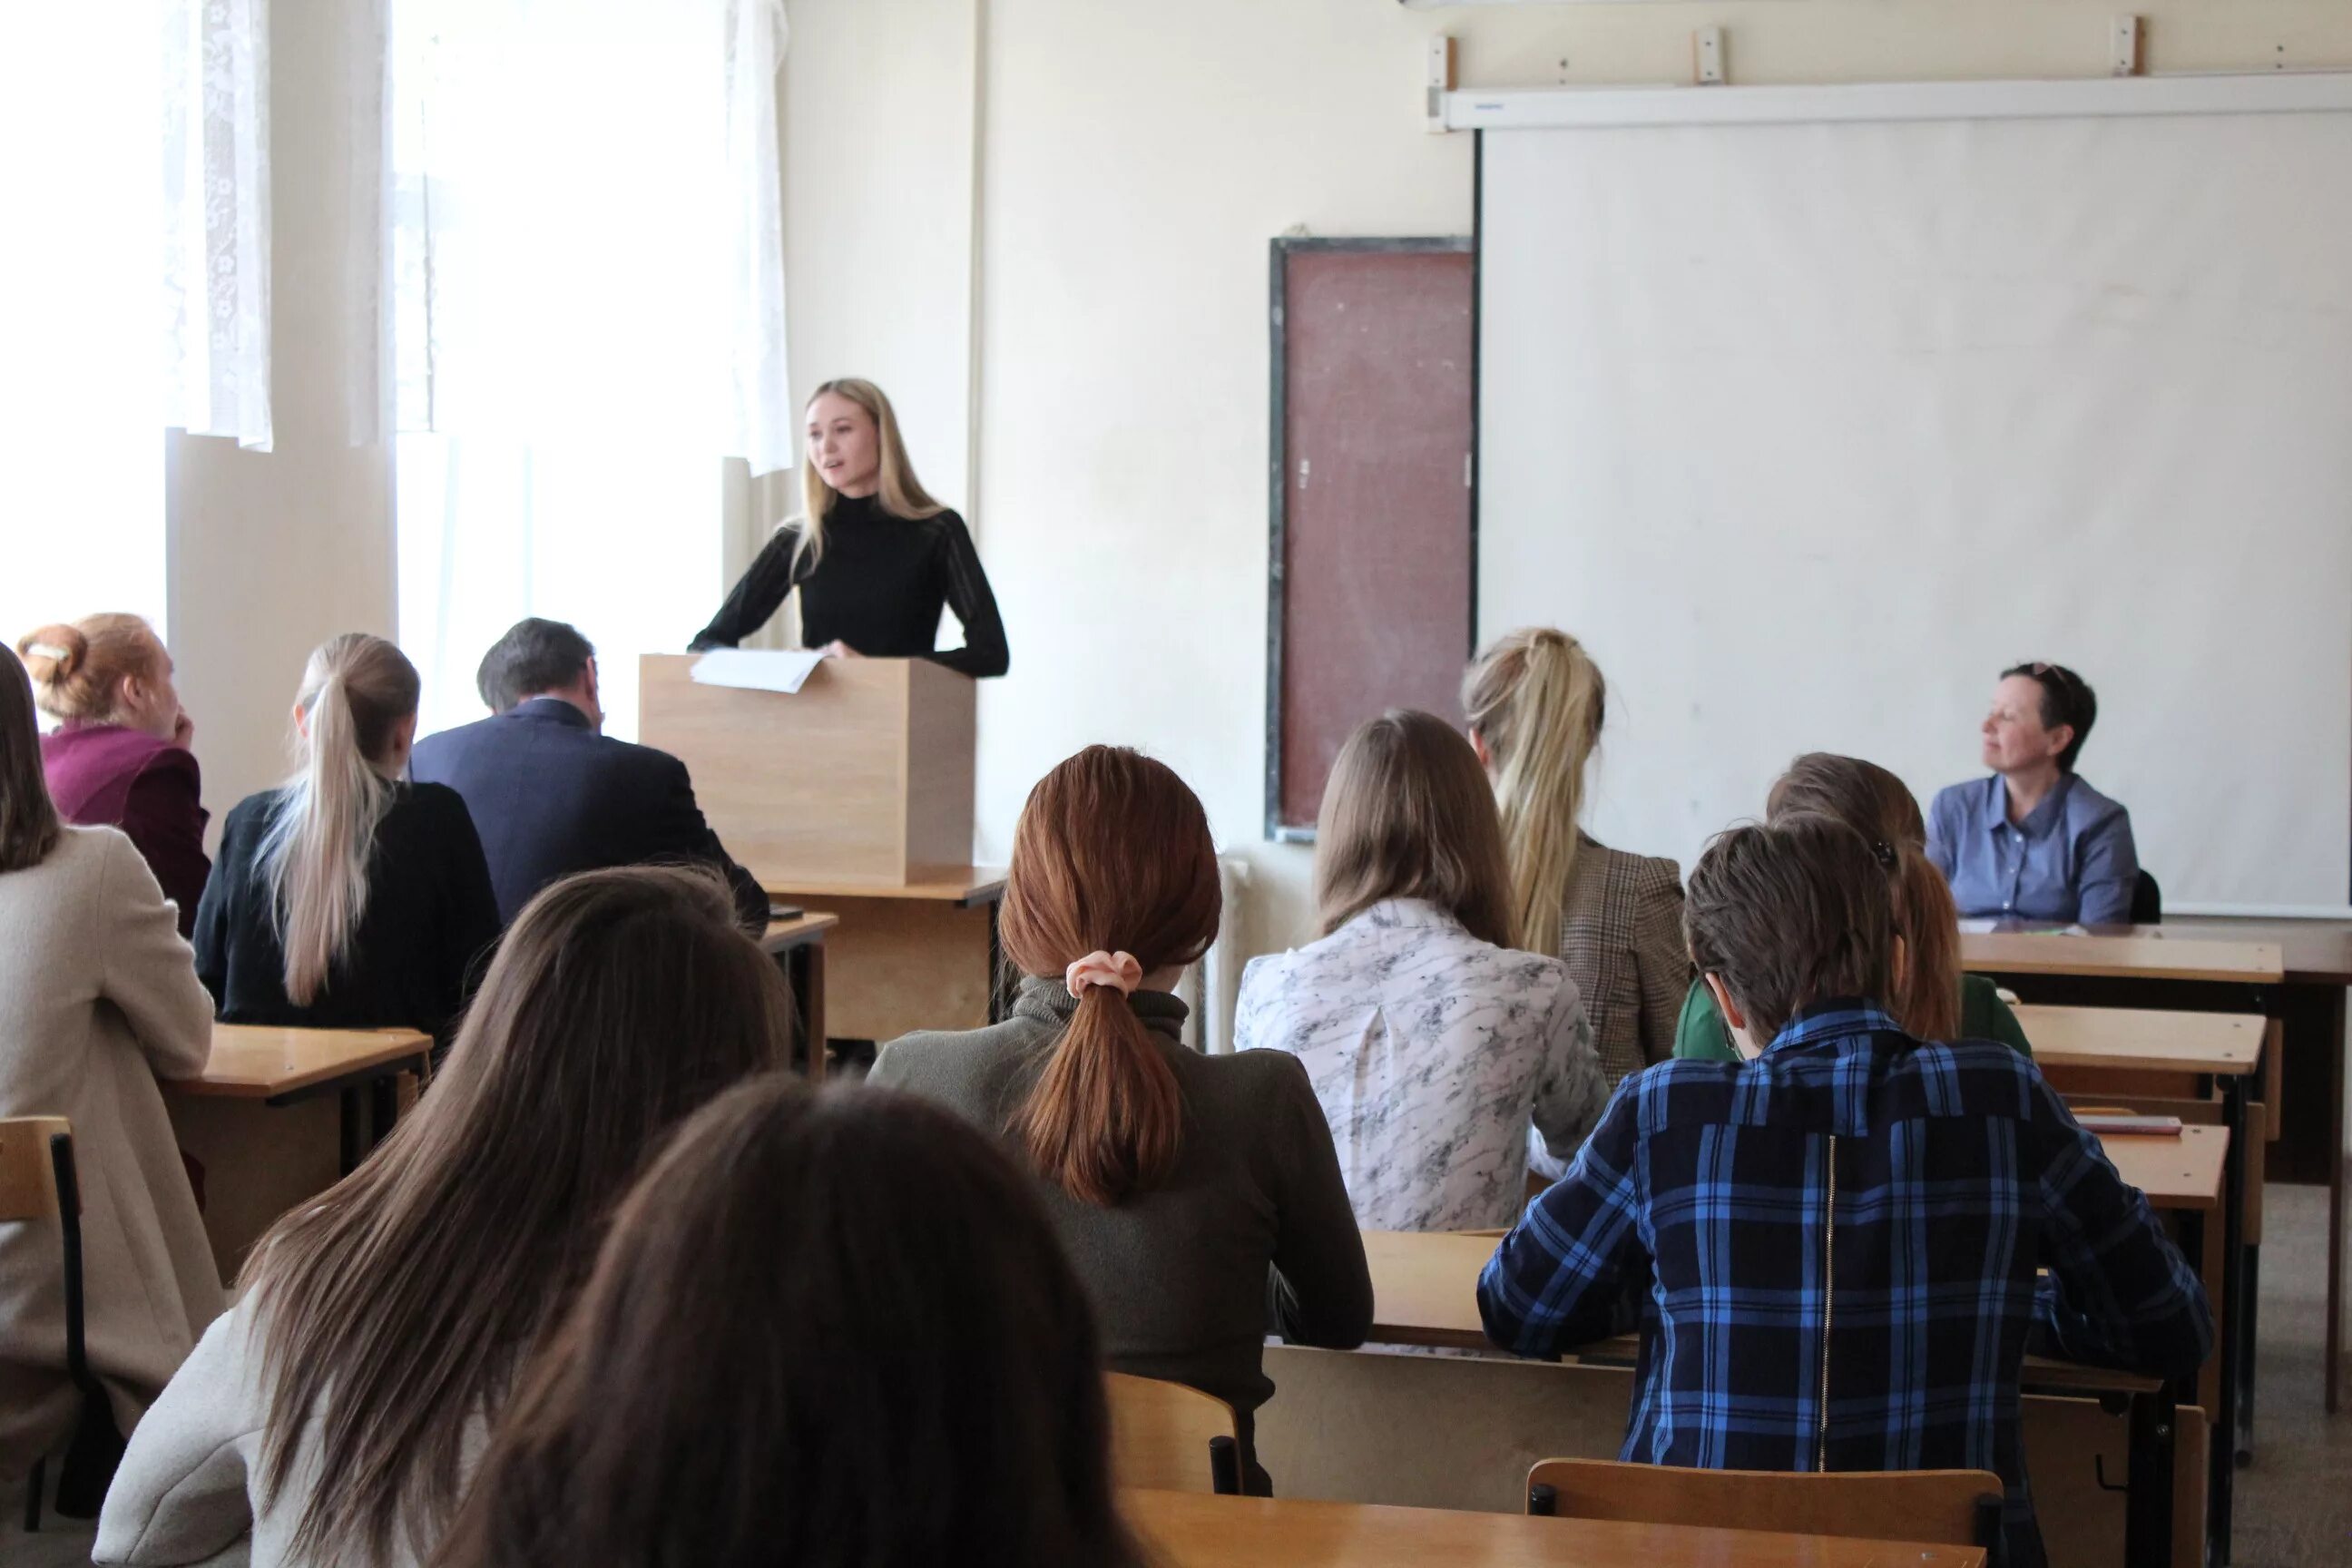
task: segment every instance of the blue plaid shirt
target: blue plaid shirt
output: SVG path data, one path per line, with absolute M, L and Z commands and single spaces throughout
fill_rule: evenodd
M 2211 1348 L 2211 1321 L 2201 1285 L 2147 1208 L 2026 1058 L 1994 1042 L 1918 1043 L 1872 1005 L 1842 1001 L 1801 1011 L 1754 1064 L 1671 1060 L 1625 1080 L 1564 1178 L 1532 1203 L 1481 1275 L 1478 1296 L 1487 1336 L 1519 1354 L 1550 1356 L 1607 1336 L 1627 1291 L 1644 1292 L 1635 1390 L 1622 1459 L 1696 1467 L 1764 1470 L 1985 1468 L 2003 1477 L 2011 1568 L 2039 1568 L 2044 1560 L 2019 1445 L 2020 1372 L 2031 1331 L 2052 1354 L 2168 1377 L 2193 1373 Z

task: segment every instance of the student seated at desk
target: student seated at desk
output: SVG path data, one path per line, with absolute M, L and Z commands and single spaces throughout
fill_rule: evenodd
M 554 885 L 526 909 L 499 952 L 433 1089 L 352 1176 L 275 1224 L 246 1263 L 238 1305 L 211 1329 L 136 1434 L 105 1503 L 94 1557 L 99 1563 L 184 1564 L 204 1562 L 249 1533 L 252 1567 L 367 1562 L 386 1568 L 424 1561 L 458 1500 L 517 1367 L 572 1300 L 612 1209 L 667 1131 L 725 1089 L 782 1061 L 792 1026 L 783 984 L 773 963 L 737 928 L 725 889 L 700 872 L 635 868 L 587 873 Z
M 2074 767 L 2097 715 L 2096 696 L 2080 676 L 2062 666 L 2036 660 L 2004 670 L 1981 730 L 1983 762 L 1994 772 L 1983 780 L 1948 786 L 1935 796 L 1928 820 L 1929 855 L 1948 878 L 1961 915 L 2092 924 L 2129 922 L 2139 871 L 2129 813 L 2079 777 Z
M 175 908 L 180 933 L 190 934 L 210 866 L 203 843 L 208 815 L 201 804 L 201 770 L 190 749 L 194 727 L 175 689 L 172 658 L 147 622 L 135 615 L 108 614 L 37 629 L 16 646 L 32 678 L 39 706 L 61 723 L 39 741 L 50 793 L 61 816 L 77 825 L 119 826 L 136 846 Z
M 1681 931 L 1682 883 L 1675 862 L 1608 847 L 1580 828 L 1586 777 L 1605 721 L 1606 686 L 1597 665 L 1575 637 L 1549 627 L 1514 630 L 1486 647 L 1465 679 L 1462 694 L 1470 736 L 1493 781 L 1513 885 L 1513 943 L 1529 952 L 1558 954 L 1568 965 L 1591 1019 L 1596 1050 L 1610 1086 L 1671 1054 L 1678 1009 L 1692 977 Z M 1534 1162 L 1548 1176 L 1558 1173 L 1538 1150 Z
M 1275 1050 L 1204 1057 L 1180 1041 L 1187 1008 L 1170 991 L 1214 941 L 1222 908 L 1215 855 L 1201 803 L 1171 770 L 1132 751 L 1096 745 L 1060 763 L 1032 791 L 1016 826 L 1000 925 L 1004 953 L 1027 977 L 1005 1022 L 969 1033 L 909 1035 L 882 1049 L 868 1081 L 908 1089 L 943 1104 L 1021 1149 L 1038 1175 L 1049 1215 L 1093 1300 L 1112 1369 L 1184 1383 L 1226 1401 L 1238 1412 L 1246 1460 L 1254 1411 L 1274 1392 L 1261 1367 L 1272 1293 L 1279 1332 L 1307 1345 L 1350 1349 L 1363 1342 L 1373 1311 L 1369 1269 L 1328 1128 L 1299 1058 Z
M 730 1091 L 688 1122 L 622 1205 L 576 1308 L 524 1374 L 436 1568 L 930 1568 L 957 1563 L 1050 1568 L 1139 1568 L 1143 1560 L 1120 1521 L 1110 1482 L 1110 1426 L 1095 1331 L 1082 1289 L 1024 1175 L 976 1130 L 910 1097 L 852 1089 L 812 1096 L 774 1075 Z
M 402 783 L 416 723 L 420 679 L 407 658 L 388 641 L 363 634 L 344 634 L 311 655 L 293 709 L 303 765 L 287 784 L 248 797 L 230 812 L 194 933 L 198 970 L 226 1022 L 325 1027 L 405 1026 L 431 1033 L 444 1044 L 500 924 L 483 850 L 464 801 L 446 785 Z
M 1432 1231 L 1507 1226 L 1524 1204 L 1530 1126 L 1563 1164 L 1597 1119 L 1607 1093 L 1577 987 L 1560 960 L 1509 948 L 1509 885 L 1494 799 L 1471 745 L 1443 719 L 1402 710 L 1362 723 L 1341 747 L 1324 795 L 1316 837 L 1316 891 L 1323 938 L 1302 949 L 1251 960 L 1243 977 L 1236 1016 L 1237 1047 L 1286 1049 L 1302 1059 L 1334 1134 L 1358 1225 L 1370 1230 Z
M 200 1073 L 210 1051 L 211 1007 L 156 879 L 130 839 L 113 828 L 63 826 L 44 782 L 31 689 L 21 663 L 0 647 L 0 1118 L 63 1117 L 70 1121 L 80 1190 L 87 1360 L 106 1388 L 116 1427 L 129 1432 L 224 1305 L 217 1270 L 156 1080 Z M 67 1374 L 59 1235 L 54 1224 L 0 1224 L 0 1478 L 19 1478 L 74 1433 L 83 1399 Z
M 765 927 L 770 901 L 753 876 L 730 859 L 698 807 L 687 766 L 667 752 L 604 736 L 594 648 L 576 629 L 560 622 L 529 617 L 509 629 L 484 657 L 477 685 L 493 716 L 417 742 L 410 766 L 413 780 L 449 786 L 463 798 L 483 845 L 501 919 L 509 921 L 539 889 L 563 875 L 611 866 L 669 862 L 708 865 L 724 876 L 733 891 L 740 921 L 755 933 Z
M 1868 841 L 1887 872 L 1898 938 L 1906 954 L 1902 978 L 1888 998 L 1889 1011 L 1911 1036 L 1926 1040 L 1992 1039 L 2031 1057 L 2031 1046 L 2015 1015 L 1989 977 L 1960 973 L 1958 917 L 1945 879 L 1925 855 L 1925 825 L 1915 796 L 1895 774 L 1861 760 L 1817 752 L 1798 757 L 1772 787 L 1767 803 L 1767 821 L 1816 814 L 1843 821 Z M 1678 1058 L 1730 1061 L 1739 1060 L 1710 988 L 1695 980 L 1683 1007 L 1674 1054 Z
M 2211 1349 L 2212 1322 L 2196 1274 L 2030 1061 L 1995 1042 L 1922 1043 L 1905 1034 L 1874 999 L 1894 994 L 1902 960 L 1885 874 L 1868 843 L 1840 821 L 1800 816 L 1719 836 L 1690 876 L 1685 916 L 1692 953 L 1749 1065 L 1675 1060 L 1627 1082 L 1563 1179 L 1533 1202 L 1481 1275 L 1478 1300 L 1488 1337 L 1521 1355 L 1553 1355 L 1607 1334 L 1628 1288 L 1642 1290 L 1642 1346 L 1622 1459 L 1706 1468 L 1809 1471 L 1987 1468 L 2004 1478 L 2009 1568 L 2041 1568 L 2044 1559 L 2020 1445 L 2020 1371 L 2032 1334 L 2055 1353 L 2161 1377 L 2188 1375 Z

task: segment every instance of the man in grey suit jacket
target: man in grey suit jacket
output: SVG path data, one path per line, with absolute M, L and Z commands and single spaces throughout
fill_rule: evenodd
M 707 864 L 728 878 L 743 926 L 755 933 L 765 928 L 770 902 L 752 875 L 731 860 L 698 809 L 687 766 L 667 752 L 604 736 L 594 648 L 574 627 L 534 616 L 518 623 L 485 655 L 477 685 L 492 717 L 425 738 L 413 751 L 412 774 L 417 781 L 446 784 L 463 796 L 483 843 L 502 920 L 509 922 L 541 888 L 567 874 L 605 867 L 658 862 Z

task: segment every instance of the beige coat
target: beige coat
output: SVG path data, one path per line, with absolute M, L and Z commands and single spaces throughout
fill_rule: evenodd
M 87 1346 L 91 1366 L 109 1386 L 118 1423 L 126 1435 L 225 1305 L 221 1284 L 156 1080 L 198 1073 L 208 1056 L 214 1009 L 155 879 L 131 841 L 111 827 L 69 827 L 42 864 L 0 875 L 0 1117 L 62 1115 L 71 1121 L 82 1206 Z M 0 1224 L 0 1477 L 19 1474 L 69 1432 L 79 1401 L 65 1374 L 65 1321 L 58 1232 L 48 1226 Z

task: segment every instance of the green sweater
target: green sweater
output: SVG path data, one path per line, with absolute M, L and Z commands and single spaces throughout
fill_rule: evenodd
M 1990 978 L 1974 974 L 1962 975 L 1960 1037 L 1999 1041 L 2031 1059 L 2032 1048 L 2016 1016 Z M 1711 992 L 1701 979 L 1692 984 L 1679 1016 L 1673 1054 L 1677 1058 L 1736 1061 L 1739 1058 Z

